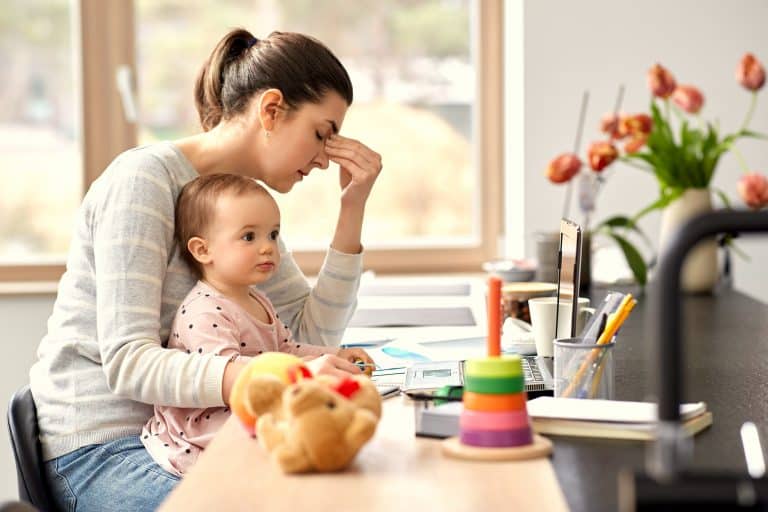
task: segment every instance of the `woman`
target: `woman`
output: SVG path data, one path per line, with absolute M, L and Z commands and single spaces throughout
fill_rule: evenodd
M 267 39 L 259 40 L 242 28 L 228 33 L 218 44 L 200 71 L 194 92 L 203 132 L 180 140 L 136 148 L 119 155 L 89 189 L 81 205 L 65 273 L 60 282 L 56 304 L 30 376 L 38 414 L 47 477 L 62 510 L 154 510 L 178 481 L 153 462 L 137 437 L 155 405 L 198 408 L 227 405 L 232 385 L 246 362 L 209 354 L 199 354 L 163 349 L 175 311 L 196 280 L 174 242 L 174 202 L 184 184 L 198 176 L 229 171 L 255 178 L 283 194 L 315 168 L 327 168 L 330 159 L 340 165 L 341 205 L 334 237 L 314 288 L 310 287 L 285 247 L 280 246 L 283 262 L 275 276 L 258 287 L 271 299 L 281 319 L 301 342 L 337 346 L 355 306 L 362 265 L 361 231 L 365 204 L 382 166 L 380 156 L 360 142 L 337 135 L 353 96 L 349 76 L 337 58 L 320 42 L 301 34 L 273 32 Z M 315 373 L 360 372 L 351 359 L 371 360 L 362 350 L 340 350 L 338 356 L 325 355 L 308 363 Z

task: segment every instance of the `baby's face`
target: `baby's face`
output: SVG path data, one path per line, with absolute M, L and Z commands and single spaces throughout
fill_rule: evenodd
M 266 281 L 275 273 L 280 262 L 278 243 L 280 227 L 280 212 L 273 198 L 266 192 L 252 192 L 237 196 L 228 193 L 217 200 L 215 218 L 210 227 L 207 239 L 209 252 L 212 257 L 211 263 L 205 268 L 206 276 L 215 277 L 219 282 L 234 286 L 257 284 Z

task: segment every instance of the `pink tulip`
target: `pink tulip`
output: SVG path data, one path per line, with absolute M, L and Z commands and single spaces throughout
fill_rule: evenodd
M 580 170 L 582 163 L 578 156 L 572 153 L 563 153 L 550 162 L 546 170 L 546 175 L 550 181 L 557 184 L 566 182 L 573 178 Z
M 662 98 L 667 98 L 672 94 L 676 86 L 676 82 L 672 74 L 664 67 L 657 63 L 647 72 L 647 84 L 653 95 Z
M 756 172 L 751 172 L 742 176 L 737 185 L 738 191 L 746 205 L 754 209 L 760 209 L 768 205 L 768 177 Z
M 699 112 L 704 103 L 704 96 L 698 88 L 690 85 L 678 85 L 672 95 L 672 101 L 683 110 L 691 114 L 695 114 Z
M 618 157 L 618 151 L 612 143 L 608 141 L 596 141 L 589 145 L 588 152 L 588 158 L 589 164 L 593 171 L 597 172 L 601 172 Z
M 742 86 L 751 91 L 756 91 L 762 88 L 766 79 L 766 72 L 761 62 L 750 53 L 746 53 L 742 58 L 736 70 L 736 79 Z

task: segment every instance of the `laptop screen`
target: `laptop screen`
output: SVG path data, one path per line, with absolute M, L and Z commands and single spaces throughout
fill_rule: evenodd
M 557 332 L 557 326 L 559 322 L 558 316 L 560 309 L 559 304 L 565 302 L 571 304 L 571 337 L 576 337 L 576 320 L 578 305 L 577 306 L 579 292 L 581 251 L 581 229 L 579 225 L 567 219 L 562 219 L 561 222 L 558 270 L 558 307 L 556 311 L 556 319 L 555 332 Z

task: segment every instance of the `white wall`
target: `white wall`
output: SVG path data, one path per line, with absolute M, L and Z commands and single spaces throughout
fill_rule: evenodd
M 768 3 L 764 0 L 642 0 L 524 0 L 523 5 L 516 0 L 506 2 L 507 27 L 520 27 L 516 16 L 524 16 L 523 31 L 507 34 L 508 98 L 507 109 L 510 142 L 507 155 L 508 197 L 524 197 L 524 213 L 508 219 L 509 224 L 525 222 L 523 241 L 510 240 L 510 250 L 534 256 L 533 234 L 537 231 L 557 229 L 564 198 L 564 187 L 550 184 L 543 174 L 548 161 L 559 153 L 573 148 L 582 92 L 588 88 L 590 97 L 580 155 L 584 160 L 586 144 L 599 138 L 599 119 L 603 113 L 612 110 L 619 84 L 625 84 L 623 110 L 630 112 L 647 111 L 650 96 L 645 84 L 646 70 L 657 61 L 672 71 L 679 82 L 697 85 L 706 97 L 704 119 L 719 119 L 722 130 L 735 131 L 743 120 L 750 96 L 734 79 L 736 65 L 745 51 L 751 51 L 768 65 Z M 615 214 L 633 214 L 657 197 L 655 178 L 622 164 L 612 165 L 607 185 L 599 197 L 595 219 Z M 752 257 L 750 262 L 735 258 L 735 279 L 736 287 L 768 303 L 768 274 L 761 269 L 768 254 L 768 237 L 739 241 L 739 246 Z M 718 166 L 714 184 L 724 190 L 735 203 L 739 204 L 735 184 L 741 172 L 734 156 L 726 155 Z M 737 145 L 751 168 L 768 173 L 768 141 L 741 140 Z M 768 134 L 768 86 L 761 92 L 751 128 Z M 652 212 L 641 224 L 653 240 L 657 240 L 660 214 Z M 524 60 L 524 75 L 514 75 L 514 62 Z M 579 219 L 574 201 L 570 216 Z M 522 114 L 525 128 L 517 128 Z
M 7 405 L 12 394 L 18 389 L 29 382 L 28 371 L 35 359 L 35 355 L 38 344 L 46 330 L 46 322 L 52 310 L 54 297 L 50 295 L 38 296 L 0 296 L 0 319 L 3 328 L 2 351 L 0 358 L 0 400 L 3 404 L 3 410 L 7 412 Z M 17 498 L 16 472 L 9 440 L 5 417 L 3 415 L 3 426 L 0 431 L 0 502 Z

